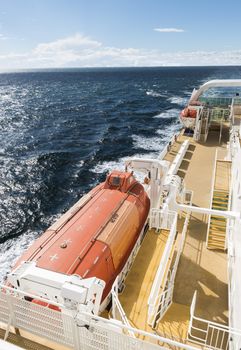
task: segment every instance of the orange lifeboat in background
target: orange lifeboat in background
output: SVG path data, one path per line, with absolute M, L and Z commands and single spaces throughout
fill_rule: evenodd
M 192 108 L 187 107 L 183 109 L 180 114 L 180 119 L 183 124 L 186 128 L 194 128 L 196 120 L 197 114 L 197 110 L 193 108 Z
M 191 109 L 187 107 L 183 109 L 181 113 L 181 116 L 187 118 L 196 118 L 197 114 L 197 111 L 195 109 Z
M 76 274 L 83 278 L 96 277 L 105 281 L 106 285 L 103 293 L 102 302 L 111 291 L 112 284 L 125 265 L 146 222 L 150 207 L 150 201 L 143 187 L 135 178 L 132 173 L 125 172 L 114 171 L 106 177 L 106 181 L 93 189 L 71 209 L 66 213 L 39 238 L 33 244 L 23 255 L 18 261 L 14 269 L 23 261 L 36 261 L 36 266 L 45 269 L 69 275 Z

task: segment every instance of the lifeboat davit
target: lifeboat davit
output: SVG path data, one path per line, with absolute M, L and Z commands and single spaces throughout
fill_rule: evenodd
M 93 189 L 78 202 L 43 234 L 23 255 L 16 264 L 15 268 L 24 261 L 35 261 L 37 267 L 69 275 L 76 274 L 83 278 L 96 277 L 102 280 L 106 283 L 102 298 L 102 302 L 110 292 L 112 284 L 125 265 L 146 222 L 150 206 L 150 201 L 143 187 L 135 178 L 132 173 L 125 172 L 114 171 L 106 177 L 106 181 L 102 183 Z
M 191 128 L 191 129 L 195 127 L 196 120 L 197 114 L 197 110 L 195 109 L 189 108 L 191 107 L 185 107 L 180 114 L 180 117 L 181 121 L 186 128 Z

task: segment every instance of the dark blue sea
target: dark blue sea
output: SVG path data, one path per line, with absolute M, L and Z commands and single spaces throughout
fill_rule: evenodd
M 0 280 L 6 274 L 13 262 L 33 240 L 39 236 L 49 225 L 79 199 L 82 195 L 99 182 L 103 180 L 110 169 L 121 168 L 125 159 L 134 155 L 156 157 L 172 134 L 180 129 L 178 117 L 180 111 L 188 100 L 193 89 L 209 79 L 224 78 L 241 78 L 241 67 L 184 67 L 180 68 L 126 68 L 104 69 L 76 69 L 5 73 L 0 74 L 0 267 Z

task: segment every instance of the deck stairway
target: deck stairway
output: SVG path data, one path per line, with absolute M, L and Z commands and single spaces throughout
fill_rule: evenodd
M 225 211 L 228 210 L 229 200 L 229 188 L 230 166 L 230 162 L 223 160 L 217 160 L 216 165 L 213 191 L 212 198 L 211 207 L 212 209 Z M 210 215 L 210 221 L 208 226 L 207 243 L 207 249 L 215 249 L 226 250 L 226 237 L 227 219 L 220 216 L 214 215 Z

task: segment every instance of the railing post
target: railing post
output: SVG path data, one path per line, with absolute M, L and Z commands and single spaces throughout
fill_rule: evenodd
M 5 341 L 8 337 L 10 331 L 10 327 L 13 326 L 15 329 L 16 323 L 15 315 L 14 313 L 13 306 L 11 301 L 11 297 L 8 291 L 6 291 L 6 298 L 8 306 L 9 312 L 9 318 L 6 330 L 4 337 L 4 339 Z

